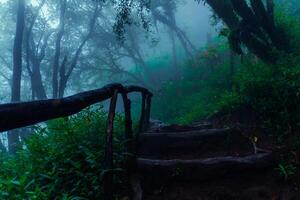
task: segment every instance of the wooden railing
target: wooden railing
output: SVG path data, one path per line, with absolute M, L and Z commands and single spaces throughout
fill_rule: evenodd
M 138 86 L 128 86 L 126 87 L 120 84 L 110 84 L 100 89 L 88 91 L 64 98 L 58 99 L 52 99 L 37 101 L 4 104 L 0 105 L 0 132 L 31 125 L 41 122 L 56 118 L 69 116 L 78 113 L 83 109 L 93 104 L 109 99 L 111 99 L 108 115 L 106 134 L 105 153 L 104 163 L 106 174 L 105 172 L 103 178 L 104 200 L 113 200 L 113 167 L 113 128 L 117 102 L 118 94 L 121 94 L 123 101 L 125 120 L 125 131 L 126 151 L 127 155 L 135 155 L 135 140 L 141 132 L 145 131 L 149 126 L 152 93 L 146 89 Z M 141 93 L 142 99 L 142 103 L 138 134 L 134 136 L 132 127 L 131 106 L 131 102 L 127 95 L 133 92 Z M 133 159 L 129 159 L 128 169 L 131 165 Z
M 135 141 L 141 132 L 142 132 L 149 128 L 151 104 L 152 93 L 146 89 L 141 87 L 135 86 L 131 86 L 127 87 L 123 87 L 122 90 L 118 89 L 115 89 L 110 104 L 107 123 L 106 146 L 105 157 L 105 161 L 104 163 L 105 167 L 108 171 L 104 174 L 103 180 L 104 200 L 113 200 L 113 193 L 114 189 L 113 178 L 114 172 L 109 169 L 114 169 L 113 162 L 113 124 L 115 115 L 117 99 L 119 92 L 122 96 L 124 109 L 125 119 L 125 127 L 126 155 L 135 155 Z M 128 97 L 128 93 L 132 93 L 133 92 L 137 92 L 141 93 L 142 98 L 141 117 L 140 115 L 139 129 L 135 138 L 133 135 L 132 123 L 131 112 L 131 102 Z M 128 161 L 127 166 L 128 176 L 131 167 L 134 160 L 134 156 L 128 157 Z

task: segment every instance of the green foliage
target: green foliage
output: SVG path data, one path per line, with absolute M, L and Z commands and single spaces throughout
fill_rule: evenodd
M 276 169 L 279 173 L 279 175 L 283 178 L 285 179 L 283 180 L 288 180 L 288 179 L 296 174 L 296 170 L 297 170 L 296 166 L 295 166 L 291 164 L 279 164 L 277 168 Z
M 100 109 L 94 110 L 90 109 L 82 112 L 72 117 L 59 119 L 48 122 L 46 127 L 36 127 L 35 133 L 24 144 L 24 148 L 19 150 L 16 156 L 12 157 L 2 155 L 0 165 L 0 199 L 73 199 L 101 199 L 102 192 L 103 158 L 104 152 L 105 130 L 107 114 Z M 121 166 L 122 152 L 121 133 L 123 132 L 123 118 L 117 115 L 116 119 L 114 144 L 115 161 L 116 166 Z
M 225 59 L 223 63 L 217 65 L 207 73 L 208 68 L 201 65 L 194 68 L 187 65 L 185 73 L 181 80 L 171 81 L 164 85 L 159 96 L 154 98 L 154 113 L 156 117 L 164 121 L 180 123 L 190 123 L 210 116 L 221 111 L 231 112 L 239 108 L 239 106 L 246 105 L 251 106 L 260 118 L 260 120 L 265 128 L 269 129 L 273 133 L 277 133 L 284 135 L 295 131 L 297 124 L 300 120 L 299 117 L 300 109 L 299 105 L 300 99 L 300 83 L 299 79 L 300 75 L 300 66 L 286 60 L 275 66 L 266 64 L 250 57 L 244 59 L 244 64 L 235 64 L 235 73 L 231 75 L 229 61 Z
M 286 151 L 288 149 L 284 150 L 282 150 L 277 156 L 276 155 L 278 164 L 277 167 L 275 169 L 279 176 L 281 178 L 285 181 L 289 181 L 298 177 L 299 174 L 298 169 L 299 166 L 297 157 L 295 153 L 294 152 Z
M 289 10 L 290 6 L 286 6 L 286 8 L 284 5 L 277 8 L 275 13 L 276 15 L 276 22 L 279 28 L 279 31 L 283 33 L 282 37 L 286 38 L 287 40 L 288 46 L 290 47 L 289 52 L 293 58 L 294 60 L 296 56 L 299 57 L 300 53 L 300 19 L 299 17 L 295 17 L 294 14 L 289 13 L 292 12 Z M 298 6 L 299 12 L 300 10 L 300 6 Z
M 286 64 L 281 64 L 277 66 L 270 66 L 259 62 L 254 64 L 248 63 L 246 67 L 236 76 L 236 81 L 239 86 L 239 93 L 243 99 L 244 104 L 251 105 L 254 110 L 258 113 L 264 123 L 265 127 L 282 135 L 289 133 L 294 132 L 296 127 L 299 122 L 299 116 L 300 108 L 299 106 L 300 98 L 299 94 L 300 90 L 300 83 L 299 79 L 300 75 L 300 66 L 292 67 Z
M 235 58 L 234 65 L 231 65 L 229 48 L 224 41 L 218 41 L 218 45 L 214 44 L 200 51 L 195 61 L 186 62 L 180 68 L 182 75 L 163 84 L 159 91 L 155 93 L 153 101 L 152 117 L 168 122 L 186 124 L 209 117 L 217 113 L 230 113 L 245 105 L 250 106 L 257 115 L 262 126 L 270 133 L 275 134 L 281 142 L 287 134 L 291 135 L 299 130 L 300 116 L 300 64 L 298 56 L 300 51 L 300 23 L 295 19 L 290 18 L 282 13 L 277 12 L 277 22 L 289 37 L 289 42 L 293 52 L 299 52 L 291 55 L 282 54 L 279 63 L 275 65 L 266 64 L 251 55 L 244 57 L 243 62 L 239 62 L 239 57 Z M 23 145 L 15 156 L 1 155 L 0 162 L 0 199 L 16 200 L 23 199 L 101 199 L 102 191 L 103 162 L 106 120 L 107 114 L 100 109 L 91 108 L 74 116 L 51 121 L 44 125 L 35 128 L 34 133 Z M 124 159 L 122 138 L 123 126 L 123 118 L 117 115 L 116 119 L 114 143 L 116 170 L 121 172 Z M 169 64 L 171 56 L 166 56 L 147 61 L 155 75 L 157 71 L 163 77 L 171 69 Z M 276 169 L 284 179 L 288 179 L 296 173 L 296 166 L 289 161 L 282 160 Z M 299 135 L 296 134 L 293 148 L 300 148 Z M 120 185 L 126 187 L 122 179 L 115 179 Z M 140 105 L 133 102 L 133 109 L 139 109 Z M 181 170 L 176 168 L 174 175 L 180 174 Z M 230 34 L 225 28 L 222 34 Z M 152 78 L 149 73 L 145 80 Z M 140 114 L 133 111 L 134 115 Z
M 186 124 L 209 116 L 219 111 L 228 104 L 235 102 L 238 103 L 238 98 L 236 94 L 231 91 L 232 85 L 232 74 L 228 57 L 229 53 L 228 46 L 222 42 L 217 46 L 212 46 L 200 52 L 198 58 L 198 63 L 188 62 L 183 66 L 183 74 L 180 80 L 171 80 L 163 85 L 159 93 L 154 95 L 153 115 L 157 118 L 161 120 L 173 123 L 184 123 Z
M 300 16 L 300 2 L 297 0 L 288 0 L 290 1 L 282 0 L 275 0 L 276 5 L 277 3 L 277 8 L 285 8 L 287 14 L 291 15 L 292 16 Z
M 293 49 L 294 54 L 286 55 L 284 52 L 276 65 L 266 64 L 255 57 L 251 55 L 244 56 L 243 62 L 238 62 L 237 57 L 233 69 L 230 64 L 229 47 L 223 43 L 217 45 L 213 45 L 201 51 L 199 54 L 197 63 L 186 63 L 183 67 L 183 74 L 180 79 L 170 81 L 163 85 L 159 94 L 154 97 L 154 103 L 153 108 L 154 116 L 164 121 L 175 123 L 189 123 L 206 118 L 213 115 L 218 112 L 227 113 L 237 110 L 243 106 L 251 107 L 258 117 L 257 121 L 269 132 L 277 136 L 280 141 L 288 134 L 297 132 L 299 128 L 300 116 L 300 68 L 298 55 L 300 51 L 299 46 L 300 24 L 298 20 L 287 16 L 279 13 L 277 18 L 277 22 L 285 31 L 289 38 L 290 45 Z M 293 27 L 293 29 L 288 28 L 286 27 Z

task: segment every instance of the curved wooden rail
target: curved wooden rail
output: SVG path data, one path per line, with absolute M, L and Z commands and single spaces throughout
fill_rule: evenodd
M 83 109 L 91 105 L 108 99 L 112 97 L 116 89 L 121 93 L 125 95 L 132 92 L 140 92 L 150 97 L 151 99 L 152 93 L 147 90 L 147 89 L 136 86 L 123 87 L 121 84 L 110 84 L 100 89 L 88 91 L 64 98 L 58 99 L 52 99 L 36 101 L 4 104 L 0 105 L 0 132 L 7 131 L 13 129 L 35 124 L 41 122 L 60 117 L 65 117 L 79 112 Z
M 58 99 L 52 99 L 36 101 L 4 104 L 0 105 L 0 132 L 7 131 L 12 129 L 24 127 L 56 118 L 69 116 L 77 113 L 91 105 L 111 98 L 111 101 L 108 115 L 106 136 L 105 157 L 104 163 L 107 173 L 105 173 L 103 178 L 104 194 L 104 200 L 113 200 L 113 173 L 111 172 L 113 168 L 113 126 L 118 94 L 121 94 L 123 100 L 125 119 L 125 130 L 126 150 L 128 155 L 135 155 L 134 140 L 135 139 L 133 134 L 131 114 L 131 102 L 128 97 L 128 93 L 136 92 L 141 93 L 142 99 L 142 106 L 141 111 L 139 133 L 145 131 L 149 125 L 152 93 L 145 88 L 137 86 L 129 86 L 125 87 L 120 84 L 116 83 L 107 85 L 103 88 L 84 92 L 64 98 Z M 131 162 L 128 166 L 128 171 L 130 170 Z M 128 162 L 133 161 L 130 158 Z

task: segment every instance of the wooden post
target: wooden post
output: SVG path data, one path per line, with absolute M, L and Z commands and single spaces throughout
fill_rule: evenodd
M 138 134 L 142 133 L 143 132 L 145 128 L 144 126 L 145 122 L 144 124 L 145 120 L 145 114 L 146 98 L 146 94 L 144 93 L 142 93 L 142 99 L 141 108 L 141 112 L 139 126 L 139 130 Z
M 123 102 L 124 106 L 125 120 L 125 133 L 126 147 L 127 153 L 131 153 L 130 154 L 134 153 L 133 140 L 132 120 L 131 115 L 131 102 L 128 97 L 127 94 L 128 93 L 122 93 Z
M 135 160 L 135 142 L 133 134 L 132 126 L 131 109 L 131 102 L 128 97 L 127 91 L 125 92 L 123 92 L 122 95 L 124 105 L 125 123 L 125 147 L 127 155 L 126 162 L 126 167 L 125 165 L 127 176 L 128 184 L 131 184 L 132 187 L 131 178 L 132 180 L 132 170 L 134 166 Z M 128 193 L 130 199 L 133 199 L 134 193 L 135 193 L 133 189 Z
M 105 159 L 104 164 L 106 172 L 104 173 L 103 182 L 104 200 L 113 200 L 113 174 L 111 171 L 113 168 L 113 129 L 115 113 L 117 100 L 118 94 L 118 90 L 115 90 L 113 95 L 111 99 L 108 116 L 107 126 L 106 133 L 106 142 L 105 155 Z
M 145 122 L 145 127 L 144 125 L 145 130 L 148 130 L 150 125 L 150 121 L 151 109 L 151 105 L 152 95 L 150 94 L 148 94 L 146 100 L 146 107 Z

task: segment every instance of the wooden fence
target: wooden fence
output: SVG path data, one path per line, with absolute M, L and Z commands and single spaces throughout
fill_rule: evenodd
M 9 103 L 0 105 L 0 132 L 23 127 L 46 121 L 52 119 L 69 116 L 77 113 L 90 105 L 110 99 L 110 104 L 107 123 L 105 150 L 105 161 L 104 159 L 105 173 L 103 177 L 104 200 L 112 200 L 114 187 L 113 178 L 113 128 L 117 99 L 119 94 L 122 96 L 124 109 L 125 121 L 125 132 L 124 134 L 126 143 L 126 151 L 127 155 L 135 155 L 135 141 L 139 134 L 134 135 L 133 133 L 131 111 L 131 102 L 127 95 L 130 93 L 137 92 L 141 94 L 142 99 L 141 116 L 140 115 L 139 129 L 138 133 L 145 131 L 149 126 L 152 93 L 145 88 L 137 86 L 124 86 L 120 84 L 109 84 L 102 88 L 81 93 L 61 99 L 52 99 L 27 102 Z M 133 159 L 129 159 L 128 167 L 130 168 Z

